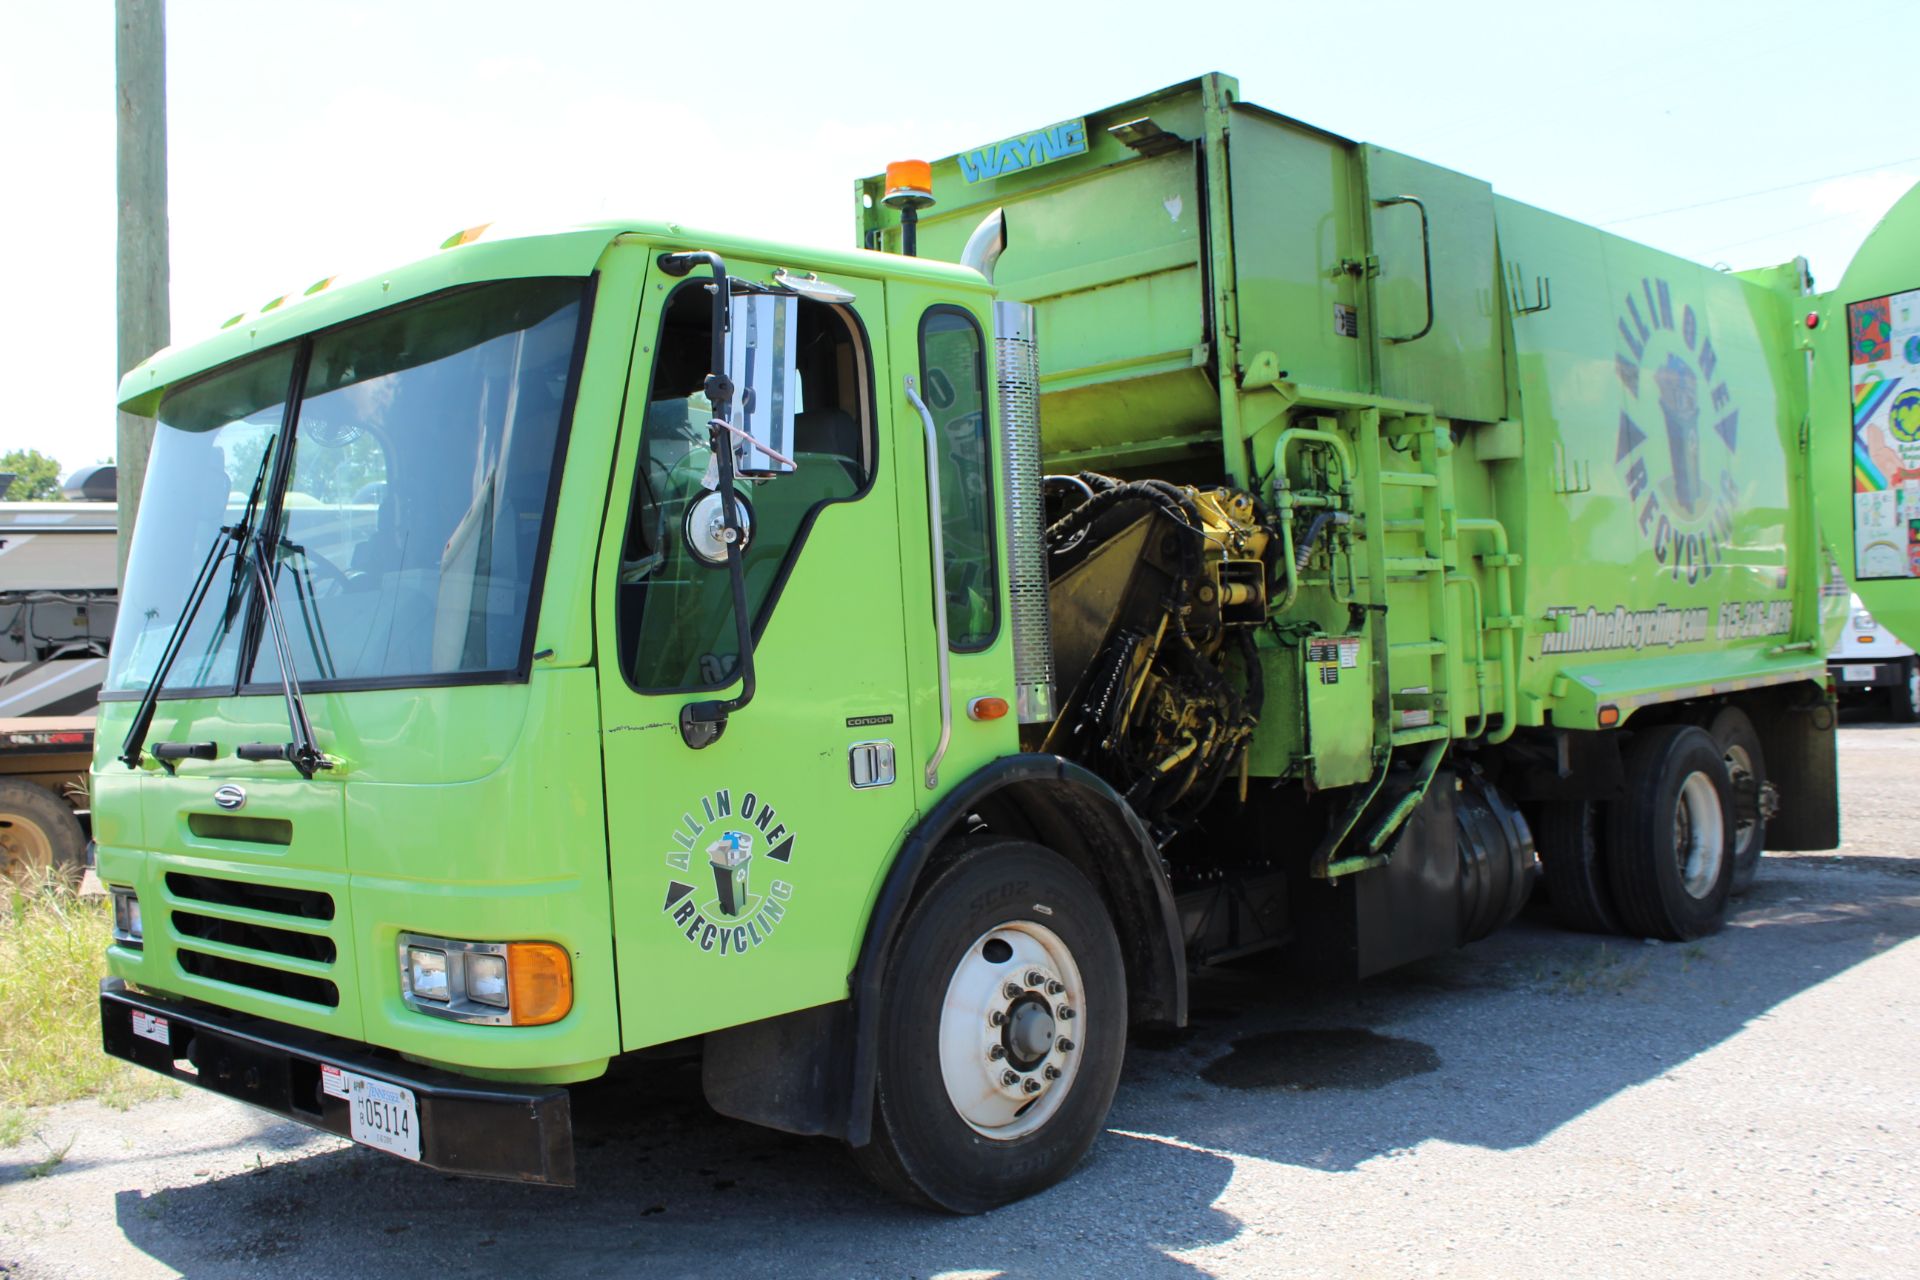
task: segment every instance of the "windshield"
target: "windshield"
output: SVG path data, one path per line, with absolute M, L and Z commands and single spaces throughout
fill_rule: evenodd
M 303 388 L 281 458 L 273 458 L 261 523 L 297 675 L 304 684 L 399 682 L 508 674 L 522 667 L 584 291 L 581 280 L 526 280 L 448 294 L 324 333 L 257 364 L 276 363 L 282 404 L 298 364 Z M 163 398 L 106 687 L 118 691 L 144 688 L 217 526 L 237 519 L 285 415 L 263 395 L 272 375 L 249 364 L 169 393 Z M 245 583 L 226 605 L 228 571 L 224 567 L 166 685 L 170 690 L 242 685 L 278 686 L 278 658 L 247 618 Z

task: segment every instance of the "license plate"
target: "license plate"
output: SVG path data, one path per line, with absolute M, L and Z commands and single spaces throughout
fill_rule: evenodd
M 415 1161 L 421 1160 L 418 1110 L 415 1095 L 410 1089 L 342 1070 L 340 1074 L 349 1106 L 350 1135 L 354 1141 Z
M 1842 668 L 1842 675 L 1844 680 L 1854 682 L 1871 682 L 1877 674 L 1877 668 L 1873 666 L 1851 665 Z

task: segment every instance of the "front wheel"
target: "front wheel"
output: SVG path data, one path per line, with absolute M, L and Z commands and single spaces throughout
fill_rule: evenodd
M 1119 944 L 1103 901 L 1081 873 L 1057 854 L 1029 842 L 993 838 L 973 845 L 934 876 L 903 921 L 883 986 L 873 1140 L 853 1153 L 864 1171 L 883 1187 L 904 1199 L 956 1213 L 977 1213 L 1037 1192 L 1064 1178 L 1086 1153 L 1102 1127 L 1118 1083 L 1127 1030 L 1127 991 Z

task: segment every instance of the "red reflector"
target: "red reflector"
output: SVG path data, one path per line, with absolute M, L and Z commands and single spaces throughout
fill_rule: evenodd
M 1808 329 L 1814 329 L 1818 327 L 1819 323 L 1819 314 L 1816 312 L 1809 312 L 1805 318 L 1805 324 Z

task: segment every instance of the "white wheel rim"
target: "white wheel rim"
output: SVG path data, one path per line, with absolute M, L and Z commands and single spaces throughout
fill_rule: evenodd
M 1920 666 L 1909 666 L 1906 684 L 1906 690 L 1908 702 L 1908 709 L 1913 712 L 1920 713 Z
M 1725 818 L 1718 791 L 1705 773 L 1695 771 L 1687 776 L 1681 787 L 1674 822 L 1675 849 L 1683 888 L 1694 899 L 1706 899 L 1719 879 L 1726 843 Z
M 980 1135 L 997 1140 L 1014 1140 L 1041 1127 L 1056 1113 L 1071 1089 L 1084 1051 L 1087 1012 L 1081 975 L 1068 948 L 1052 930 L 1031 921 L 1012 921 L 983 933 L 962 955 L 946 989 L 939 1025 L 940 1068 L 948 1097 L 962 1119 Z

